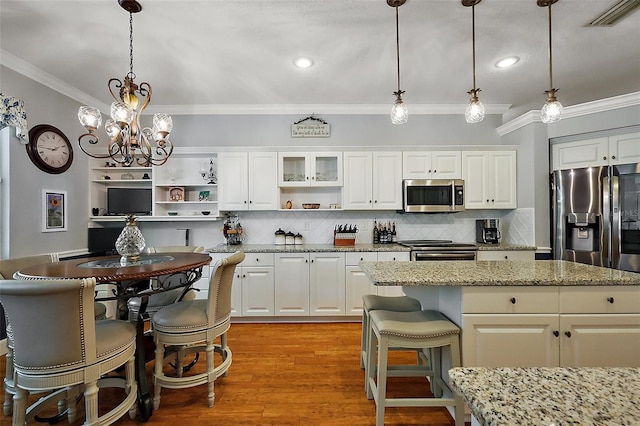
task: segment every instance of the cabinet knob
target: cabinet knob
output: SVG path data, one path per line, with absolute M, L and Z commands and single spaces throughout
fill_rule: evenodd
M 305 263 L 308 263 L 308 260 L 305 260 Z
M 360 261 L 363 261 L 364 260 L 362 256 L 360 259 Z
M 558 330 L 554 330 L 553 333 L 553 334 L 555 337 L 559 337 L 559 333 L 560 334 Z
M 249 203 L 251 204 L 252 202 L 250 199 Z
M 506 255 L 504 257 L 506 261 L 508 259 L 508 255 Z
M 256 262 L 259 262 L 259 258 L 256 258 Z
M 608 297 L 607 300 L 610 304 L 613 304 L 615 300 L 614 299 L 613 297 Z
M 486 201 L 488 204 L 489 200 L 489 199 L 487 199 Z
M 246 274 L 243 274 L 242 277 L 245 278 L 246 278 Z
M 247 204 L 247 201 L 245 199 L 244 204 Z
M 396 257 L 392 257 L 394 258 L 391 260 L 396 261 Z
M 315 180 L 315 177 L 312 176 L 311 180 Z
M 375 200 L 374 203 L 377 203 L 379 201 Z
M 492 204 L 495 200 L 493 199 L 491 199 Z
M 617 156 L 613 155 L 612 154 L 611 159 L 615 159 L 616 157 Z
M 434 168 L 433 173 L 437 173 L 437 169 L 436 171 Z
M 566 331 L 564 334 L 565 334 L 569 339 L 572 335 L 570 331 Z
M 306 176 L 306 180 L 309 180 L 309 178 L 310 177 Z
M 511 299 L 510 297 L 510 301 L 512 304 L 516 304 L 516 299 L 517 298 L 513 297 Z
M 240 278 L 240 274 L 237 274 L 237 278 Z
M 371 205 L 372 201 L 372 200 L 370 200 L 369 202 Z
M 608 158 L 605 156 L 603 156 L 603 160 L 606 160 Z
M 428 173 L 431 173 L 433 171 L 429 170 L 428 169 Z
M 314 263 L 314 260 L 312 258 L 311 263 Z

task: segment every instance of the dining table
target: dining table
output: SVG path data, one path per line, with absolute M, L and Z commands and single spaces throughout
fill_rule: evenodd
M 183 295 L 188 291 L 192 284 L 202 277 L 202 269 L 211 263 L 211 258 L 208 254 L 184 252 L 168 252 L 159 254 L 143 254 L 131 261 L 119 256 L 105 256 L 68 259 L 57 262 L 30 266 L 14 273 L 14 279 L 25 280 L 38 279 L 79 278 L 95 278 L 98 284 L 112 284 L 116 286 L 112 294 L 105 297 L 96 298 L 97 301 L 106 300 L 117 300 L 118 312 L 126 312 L 126 302 L 133 297 L 141 297 L 140 309 L 136 322 L 136 379 L 138 383 L 138 406 L 142 420 L 146 421 L 151 417 L 153 409 L 145 368 L 144 313 L 150 295 L 178 288 L 184 288 Z

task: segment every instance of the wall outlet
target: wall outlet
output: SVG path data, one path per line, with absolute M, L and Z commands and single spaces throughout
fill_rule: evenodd
M 303 231 L 308 231 L 309 229 L 309 222 L 304 222 L 303 225 Z
M 360 225 L 360 229 L 363 231 L 367 231 L 368 229 L 368 224 L 369 223 L 365 222 Z

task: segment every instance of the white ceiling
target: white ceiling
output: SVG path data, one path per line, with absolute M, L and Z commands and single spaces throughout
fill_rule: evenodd
M 287 112 L 296 113 L 387 113 L 395 98 L 396 78 L 395 10 L 381 0 L 140 0 L 144 10 L 134 16 L 134 69 L 138 82 L 147 81 L 153 85 L 153 102 L 148 110 L 175 113 Z M 103 108 L 111 102 L 106 83 L 110 77 L 124 78 L 129 66 L 129 15 L 113 0 L 1 0 L 0 5 L 0 62 L 79 100 Z M 536 0 L 483 0 L 476 8 L 477 84 L 482 90 L 479 96 L 490 112 L 504 112 L 504 122 L 542 106 L 549 85 L 547 9 L 536 6 Z M 636 11 L 612 27 L 591 28 L 584 26 L 619 0 L 559 0 L 553 7 L 553 40 L 554 86 L 559 89 L 558 98 L 565 106 L 640 91 L 640 11 Z M 463 113 L 472 84 L 471 8 L 463 7 L 460 0 L 409 0 L 399 8 L 401 83 L 410 112 Z M 510 69 L 496 69 L 495 61 L 510 54 L 520 56 L 520 62 Z M 308 70 L 295 69 L 291 61 L 302 54 L 313 58 L 316 64 Z M 10 95 L 10 87 L 1 87 Z

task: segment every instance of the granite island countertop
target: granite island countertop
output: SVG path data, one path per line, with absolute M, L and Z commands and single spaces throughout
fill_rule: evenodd
M 478 247 L 478 251 L 536 251 L 538 247 L 534 246 L 515 244 L 503 243 L 501 242 L 497 244 L 492 244 L 476 243 L 477 247 Z
M 474 417 L 484 426 L 539 425 L 553 425 L 557 426 L 572 425 L 590 426 L 639 425 L 640 419 L 640 368 L 485 368 L 477 367 L 469 368 L 460 367 L 449 370 L 449 381 L 454 391 L 458 393 L 470 409 Z
M 332 244 L 303 244 L 299 245 L 251 244 L 243 244 L 241 245 L 221 245 L 208 248 L 204 251 L 211 253 L 232 253 L 237 250 L 241 250 L 246 253 L 289 253 L 312 252 L 409 252 L 410 248 L 397 244 L 356 244 L 353 246 L 335 246 Z
M 640 285 L 640 274 L 561 260 L 508 261 L 474 261 L 412 262 L 360 262 L 360 267 L 373 284 L 381 286 L 546 286 Z

